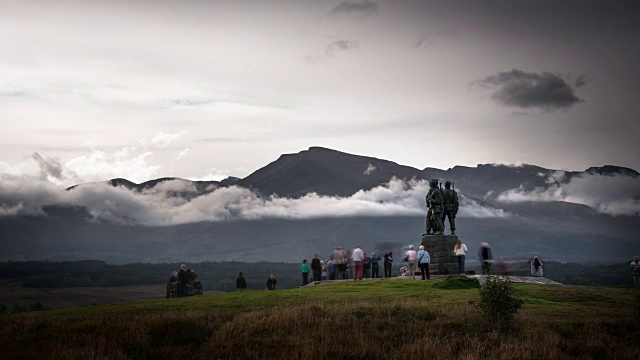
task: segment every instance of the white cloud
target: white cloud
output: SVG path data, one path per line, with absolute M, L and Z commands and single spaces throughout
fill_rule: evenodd
M 136 182 L 146 181 L 152 178 L 156 175 L 161 165 L 152 164 L 151 160 L 153 152 L 131 147 L 126 147 L 113 153 L 109 153 L 99 150 L 94 150 L 88 155 L 83 155 L 75 158 L 67 162 L 65 166 L 76 174 L 79 182 L 96 181 L 101 181 L 117 177 L 125 177 L 130 180 Z
M 377 167 L 369 163 L 367 169 L 362 173 L 365 175 L 370 175 L 371 173 L 377 169 Z
M 147 146 L 161 148 L 165 148 L 169 146 L 173 142 L 183 136 L 187 131 L 181 131 L 177 133 L 166 133 L 161 131 L 154 136 L 149 142 L 145 139 L 140 141 L 142 145 Z
M 498 195 L 498 200 L 505 202 L 516 202 L 537 201 L 541 202 L 556 201 L 564 201 L 586 205 L 602 213 L 613 215 L 640 215 L 640 178 L 617 174 L 609 176 L 594 174 L 586 174 L 572 177 L 567 183 L 564 179 L 567 173 L 558 171 L 551 174 L 546 181 L 549 186 L 545 188 L 540 187 L 528 192 L 523 187 L 509 190 Z
M 179 161 L 185 157 L 189 151 L 189 148 L 186 148 L 180 152 L 176 157 L 176 159 L 171 163 L 175 163 Z
M 248 220 L 267 218 L 301 219 L 329 217 L 362 216 L 417 216 L 426 214 L 424 196 L 429 188 L 426 181 L 404 181 L 393 179 L 385 186 L 380 186 L 367 191 L 361 190 L 348 197 L 322 196 L 312 193 L 297 199 L 274 197 L 263 198 L 248 189 L 235 186 L 217 189 L 205 195 L 194 197 L 179 197 L 175 193 L 185 193 L 194 195 L 196 190 L 192 183 L 179 179 L 162 183 L 154 188 L 141 192 L 134 192 L 122 187 L 113 187 L 105 183 L 86 184 L 69 191 L 61 191 L 43 180 L 22 181 L 14 177 L 0 186 L 0 215 L 43 215 L 42 206 L 49 204 L 62 204 L 86 207 L 95 219 L 125 224 L 135 223 L 153 226 L 160 226 L 205 221 Z M 502 217 L 507 215 L 500 209 L 490 209 L 462 196 L 460 217 Z

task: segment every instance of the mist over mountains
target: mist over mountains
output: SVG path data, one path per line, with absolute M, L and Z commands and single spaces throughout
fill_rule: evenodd
M 97 183 L 80 184 L 63 190 L 46 183 L 3 177 L 0 189 L 0 260 L 47 259 L 51 260 L 98 259 L 116 263 L 137 262 L 225 260 L 298 262 L 318 252 L 325 258 L 336 244 L 349 248 L 360 242 L 367 252 L 401 251 L 403 247 L 420 242 L 426 211 L 425 196 L 430 178 L 452 181 L 461 199 L 457 233 L 469 244 L 472 261 L 478 244 L 483 241 L 490 242 L 497 257 L 525 258 L 535 254 L 549 260 L 613 263 L 640 253 L 640 243 L 637 236 L 640 230 L 640 177 L 635 170 L 614 166 L 593 167 L 581 172 L 561 171 L 530 165 L 485 164 L 474 167 L 456 166 L 446 170 L 431 168 L 419 169 L 376 158 L 348 154 L 325 148 L 313 147 L 295 154 L 286 154 L 243 179 L 229 178 L 222 181 L 192 181 L 176 178 L 161 178 L 137 184 L 123 178 Z

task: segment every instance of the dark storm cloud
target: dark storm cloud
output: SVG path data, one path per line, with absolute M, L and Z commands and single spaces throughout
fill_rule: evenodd
M 378 4 L 365 0 L 360 2 L 354 2 L 344 1 L 329 11 L 330 15 L 335 15 L 346 14 L 351 16 L 366 17 L 372 15 L 378 11 Z
M 569 109 L 575 104 L 583 101 L 575 95 L 575 89 L 560 76 L 549 72 L 537 73 L 528 73 L 518 69 L 514 69 L 509 72 L 501 72 L 473 82 L 472 85 L 479 86 L 493 91 L 491 97 L 500 104 L 511 107 L 528 108 L 537 108 L 550 111 L 555 110 Z M 579 80 L 584 81 L 584 77 L 580 77 Z
M 336 40 L 327 45 L 325 52 L 329 57 L 333 56 L 336 52 L 341 51 L 347 51 L 358 47 L 358 41 L 348 40 Z

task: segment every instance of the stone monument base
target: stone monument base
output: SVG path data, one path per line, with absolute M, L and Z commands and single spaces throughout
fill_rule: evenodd
M 429 268 L 432 275 L 440 275 L 459 274 L 457 259 L 453 251 L 458 238 L 456 235 L 427 235 L 422 238 L 422 244 L 427 252 L 429 253 L 431 260 Z

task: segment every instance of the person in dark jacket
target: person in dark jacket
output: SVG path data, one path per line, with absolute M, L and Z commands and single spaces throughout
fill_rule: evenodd
M 189 282 L 187 273 L 187 269 L 185 264 L 182 264 L 179 271 L 177 275 L 179 284 L 179 297 L 185 297 L 190 295 Z
M 390 252 L 384 255 L 384 277 L 386 278 L 391 277 L 392 267 L 393 258 L 392 256 L 392 252 Z
M 243 272 L 239 272 L 239 275 L 236 281 L 236 287 L 237 291 L 243 291 L 247 289 L 247 284 L 246 279 L 243 275 Z
M 188 281 L 196 281 L 197 275 L 198 274 L 188 268 L 187 271 L 186 269 Z
M 270 274 L 270 276 L 268 280 L 267 281 L 267 290 L 274 290 L 276 289 L 277 281 L 274 274 Z
M 321 281 L 322 267 L 321 261 L 320 260 L 317 253 L 316 255 L 315 253 L 314 257 L 311 262 L 311 268 L 313 276 L 313 281 Z

